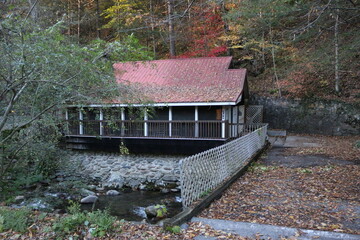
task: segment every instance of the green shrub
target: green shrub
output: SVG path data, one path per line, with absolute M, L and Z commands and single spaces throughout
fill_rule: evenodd
M 80 227 L 85 222 L 86 218 L 85 214 L 83 213 L 78 213 L 76 214 L 67 216 L 67 217 L 62 218 L 52 226 L 55 232 L 62 232 L 66 234 L 70 233 L 70 232 L 74 231 Z
M 116 220 L 116 218 L 110 215 L 107 211 L 103 211 L 99 210 L 92 212 L 81 212 L 80 204 L 72 202 L 68 209 L 69 216 L 61 219 L 53 225 L 53 230 L 58 233 L 64 235 L 68 234 L 76 230 L 81 229 L 88 229 L 91 233 L 92 236 L 97 237 L 103 237 L 106 233 L 114 228 L 114 224 Z
M 53 226 L 54 231 L 59 232 L 63 232 L 66 234 L 71 232 L 77 229 L 82 225 L 83 225 L 86 220 L 86 216 L 84 212 L 83 214 L 80 209 L 80 204 L 73 202 L 71 202 L 69 208 L 68 206 L 68 211 L 70 215 L 60 219 L 60 220 L 56 222 Z
M 257 162 L 253 162 L 252 164 L 251 162 L 249 169 L 247 169 L 251 172 L 257 173 L 261 173 L 266 172 L 272 170 L 276 168 L 275 166 L 267 166 L 261 163 Z
M 207 190 L 200 193 L 199 197 L 202 198 L 207 196 L 211 193 L 211 189 L 210 188 L 208 189 Z
M 163 218 L 167 213 L 167 209 L 165 205 L 161 205 L 157 204 L 155 207 L 157 215 L 156 217 L 159 218 Z
M 90 227 L 94 229 L 91 233 L 94 237 L 100 237 L 104 236 L 107 232 L 113 229 L 116 218 L 110 215 L 108 211 L 104 211 L 98 210 L 93 212 L 89 212 L 87 215 L 87 221 L 89 222 L 90 226 Z
M 298 172 L 302 173 L 309 174 L 313 173 L 312 170 L 305 168 L 301 168 L 303 169 L 299 169 Z
M 360 140 L 358 140 L 357 142 L 356 140 L 355 147 L 359 149 L 360 149 Z
M 0 217 L 0 233 L 4 231 L 4 218 L 1 214 Z
M 165 228 L 167 229 L 166 230 L 170 232 L 175 234 L 179 234 L 181 231 L 181 230 L 180 226 L 169 226 Z
M 15 209 L 1 208 L 0 209 L 0 232 L 3 231 L 12 230 L 18 232 L 25 232 L 30 224 L 29 218 L 30 212 L 30 210 L 26 208 Z

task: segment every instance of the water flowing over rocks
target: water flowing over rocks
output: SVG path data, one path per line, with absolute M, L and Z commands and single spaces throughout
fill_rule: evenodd
M 179 184 L 180 175 L 179 162 L 184 156 L 144 155 L 123 155 L 116 153 L 75 152 L 73 152 L 70 157 L 70 161 L 78 173 L 82 176 L 98 181 L 102 187 L 111 188 L 118 188 L 129 187 L 135 189 L 146 186 L 151 186 L 155 188 L 176 188 Z

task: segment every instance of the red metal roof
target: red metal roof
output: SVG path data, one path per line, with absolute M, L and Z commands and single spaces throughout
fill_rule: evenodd
M 160 103 L 221 102 L 236 102 L 242 93 L 246 74 L 246 69 L 229 69 L 229 67 L 232 57 L 209 57 L 205 58 L 197 58 L 177 59 L 159 60 L 140 62 L 134 62 L 118 63 L 114 64 L 115 74 L 117 82 L 127 86 L 125 91 L 128 94 L 123 94 L 121 98 L 117 99 L 115 103 L 137 103 L 145 101 Z

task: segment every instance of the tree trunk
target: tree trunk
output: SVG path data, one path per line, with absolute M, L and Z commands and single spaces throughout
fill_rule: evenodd
M 167 0 L 168 10 L 168 17 L 169 35 L 169 41 L 170 57 L 173 58 L 176 56 L 175 39 L 175 34 L 173 18 L 173 12 L 174 0 Z
M 272 29 L 270 26 L 270 32 L 269 30 L 271 44 L 272 46 L 271 50 L 273 66 L 274 75 L 276 82 L 276 83 L 278 90 L 279 97 L 281 97 L 282 96 L 279 80 L 277 72 L 277 70 L 275 58 L 275 52 L 273 40 Z
M 187 0 L 188 4 L 188 10 L 189 8 L 188 13 L 188 18 L 190 22 L 191 18 L 191 0 Z
M 339 16 L 339 9 L 336 10 L 335 23 L 334 34 L 335 52 L 335 90 L 337 94 L 339 94 L 341 90 L 340 88 L 340 84 L 339 65 L 339 53 L 338 34 Z
M 69 37 L 71 34 L 71 21 L 72 23 L 71 14 L 72 14 L 71 11 L 71 0 L 68 0 L 67 3 L 68 3 L 67 6 L 67 12 L 68 24 L 67 24 L 68 26 L 67 33 Z
M 227 56 L 232 56 L 233 54 L 232 55 L 231 41 L 229 40 L 226 41 L 227 52 Z M 225 35 L 228 35 L 230 31 L 229 26 L 229 24 L 224 19 L 224 25 Z M 223 2 L 221 6 L 221 10 L 223 15 L 227 14 L 227 11 L 225 7 L 225 2 Z
M 78 0 L 77 9 L 78 7 L 77 12 L 77 35 L 78 43 L 80 43 L 80 33 L 81 27 L 80 29 L 81 15 L 81 0 Z
M 100 38 L 100 22 L 99 24 L 100 16 L 99 1 L 100 0 L 96 0 L 96 35 L 99 40 Z
M 154 17 L 153 4 L 152 0 L 150 0 L 150 16 L 151 32 L 152 48 L 154 56 L 154 59 L 156 59 L 156 47 L 155 34 L 154 30 L 155 30 L 154 24 L 155 25 L 154 21 Z

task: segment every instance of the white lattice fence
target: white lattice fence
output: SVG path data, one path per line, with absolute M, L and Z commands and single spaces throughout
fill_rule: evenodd
M 246 110 L 246 123 L 248 124 L 263 123 L 263 105 L 249 105 Z
M 185 158 L 180 161 L 180 168 L 181 174 L 180 178 L 181 182 L 181 191 L 182 203 L 184 207 L 188 207 L 194 202 L 208 193 L 238 170 L 245 166 L 252 156 L 260 149 L 264 146 L 266 137 L 267 124 L 263 124 L 261 127 L 250 133 L 223 145 L 189 157 Z

